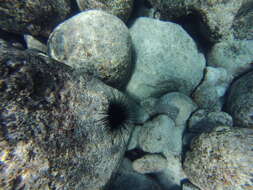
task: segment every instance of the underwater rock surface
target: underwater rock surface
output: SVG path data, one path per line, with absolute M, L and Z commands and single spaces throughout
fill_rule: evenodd
M 127 86 L 127 93 L 138 100 L 149 97 L 158 97 L 167 92 L 180 91 L 188 96 L 199 83 L 203 75 L 203 71 L 205 66 L 205 60 L 203 54 L 198 51 L 196 45 L 189 35 L 178 25 L 170 22 L 163 22 L 158 20 L 142 17 L 144 18 L 138 18 L 131 27 L 130 31 L 133 43 L 135 65 L 135 69 Z
M 118 17 L 124 21 L 125 22 L 127 21 L 132 11 L 133 5 L 134 0 L 92 0 L 76 0 L 78 5 L 79 9 L 83 11 L 92 10 L 90 9 L 102 10 Z
M 113 131 L 108 127 L 104 118 L 108 111 L 111 99 L 110 93 L 120 95 L 120 93 L 88 75 L 77 75 L 70 67 L 52 60 L 44 54 L 29 50 L 25 51 L 20 51 L 8 46 L 8 44 L 1 40 L 0 53 L 0 100 L 1 104 L 0 111 L 0 168 L 1 172 L 0 179 L 0 187 L 7 190 L 16 189 L 78 189 L 101 188 L 107 183 L 122 157 L 131 129 L 120 129 L 123 131 Z
M 226 110 L 230 113 L 234 120 L 235 125 L 240 127 L 244 127 L 253 128 L 253 73 L 252 71 L 244 75 L 233 83 L 231 88 L 229 92 L 226 106 Z
M 60 24 L 53 32 L 50 36 L 48 43 L 49 53 L 52 58 L 64 63 L 76 69 L 88 72 L 99 78 L 104 82 L 115 87 L 121 87 L 126 83 L 130 73 L 131 73 L 131 57 L 132 47 L 130 34 L 125 24 L 118 18 L 103 11 L 92 10 L 80 13 Z
M 252 151 L 253 143 L 253 129 L 247 129 L 227 127 L 219 127 L 208 133 L 202 133 L 199 137 L 195 139 L 191 145 L 191 150 L 186 154 L 186 158 L 184 162 L 184 170 L 191 182 L 202 189 L 209 190 L 217 189 L 228 190 L 248 190 L 252 189 L 253 183 L 253 179 L 252 175 L 253 169 L 253 149 Z
M 47 0 L 32 0 L 34 1 L 26 0 L 22 1 L 18 0 L 13 0 L 9 1 L 5 1 L 1 1 L 0 6 L 0 16 L 1 14 L 0 25 L 1 29 L 11 32 L 18 33 L 27 33 L 35 36 L 39 36 L 48 37 L 51 32 L 56 25 L 63 21 L 70 16 L 72 11 L 71 8 L 71 0 L 53 0 L 55 1 Z

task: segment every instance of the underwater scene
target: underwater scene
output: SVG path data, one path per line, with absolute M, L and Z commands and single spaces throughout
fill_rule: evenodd
M 0 190 L 253 190 L 253 0 L 0 0 Z

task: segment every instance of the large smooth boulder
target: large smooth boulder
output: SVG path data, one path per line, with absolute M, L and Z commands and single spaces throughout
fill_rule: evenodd
M 203 54 L 199 52 L 193 40 L 179 25 L 169 22 L 165 22 L 143 17 L 144 18 L 138 18 L 131 27 L 130 31 L 133 43 L 135 66 L 132 76 L 127 86 L 127 92 L 136 99 L 139 100 L 149 97 L 158 97 L 167 92 L 178 91 L 183 93 L 189 95 L 199 83 L 202 78 L 205 65 L 205 60 Z
M 90 10 L 78 14 L 59 25 L 50 36 L 48 43 L 49 54 L 52 58 L 64 63 L 78 70 L 90 73 L 99 78 L 104 82 L 114 87 L 120 88 L 126 83 L 131 71 L 131 57 L 132 47 L 130 34 L 125 24 L 117 17 L 103 11 L 95 10 Z
M 107 183 L 122 158 L 131 130 L 125 123 L 129 118 L 131 105 L 120 92 L 108 86 L 88 75 L 78 75 L 68 66 L 51 59 L 44 54 L 29 50 L 25 51 L 16 50 L 0 39 L 0 152 L 1 167 L 0 188 L 8 190 L 15 189 L 36 189 L 40 190 L 51 189 L 82 189 L 101 188 Z M 117 119 L 121 117 L 124 121 Z
M 253 179 L 252 175 L 253 169 L 253 149 L 252 151 L 253 143 L 253 129 L 247 129 L 227 127 L 224 126 L 216 128 L 211 132 L 203 133 L 197 138 L 193 142 L 191 145 L 191 150 L 187 152 L 184 164 L 184 170 L 190 181 L 201 189 L 210 190 L 218 189 L 227 190 L 250 190 L 253 186 Z

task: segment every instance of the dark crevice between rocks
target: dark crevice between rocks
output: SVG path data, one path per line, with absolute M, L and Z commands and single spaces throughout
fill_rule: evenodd
M 185 16 L 183 16 L 173 20 L 171 21 L 182 26 L 186 32 L 190 35 L 197 45 L 199 51 L 203 53 L 206 56 L 214 44 L 214 43 L 209 40 L 206 36 L 207 27 L 205 26 L 203 20 L 201 16 L 198 12 L 194 11 L 191 11 L 193 12 Z
M 23 35 L 21 35 L 5 31 L 0 28 L 0 38 L 8 42 L 10 46 L 20 49 L 24 50 L 25 48 L 26 50 L 27 46 Z
M 135 149 L 128 151 L 126 151 L 125 156 L 126 157 L 132 161 L 133 161 L 142 157 L 145 155 L 150 154 L 150 153 L 144 151 L 138 148 L 135 148 Z

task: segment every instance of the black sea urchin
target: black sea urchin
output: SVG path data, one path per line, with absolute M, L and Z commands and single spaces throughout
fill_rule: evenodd
M 118 93 L 112 93 L 108 100 L 108 107 L 106 111 L 100 115 L 102 115 L 102 117 L 100 120 L 106 127 L 110 132 L 114 134 L 118 134 L 118 132 L 122 133 L 122 130 L 127 130 L 127 126 L 134 123 L 136 115 L 134 109 L 133 103 L 129 98 L 122 94 Z

